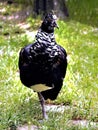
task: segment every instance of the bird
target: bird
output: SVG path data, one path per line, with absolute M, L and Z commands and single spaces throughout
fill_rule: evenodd
M 34 90 L 34 92 L 37 92 L 38 94 L 39 100 L 41 105 L 43 117 L 44 119 L 48 119 L 48 117 L 45 108 L 45 100 L 49 99 L 51 100 L 55 100 L 57 97 L 63 85 L 63 82 L 66 74 L 67 66 L 67 53 L 65 49 L 60 45 L 56 42 L 54 32 L 55 28 L 59 28 L 57 22 L 57 16 L 52 12 L 50 12 L 45 15 L 41 24 L 36 35 L 35 34 L 35 39 L 34 43 L 28 44 L 21 49 L 19 53 L 19 60 L 18 65 L 19 67 L 20 79 L 23 85 Z

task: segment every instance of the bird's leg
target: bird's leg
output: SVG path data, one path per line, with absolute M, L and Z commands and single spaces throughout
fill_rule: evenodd
M 44 98 L 40 92 L 38 92 L 38 95 L 39 99 L 42 109 L 43 118 L 46 119 L 48 119 L 48 117 L 45 110 L 45 102 Z

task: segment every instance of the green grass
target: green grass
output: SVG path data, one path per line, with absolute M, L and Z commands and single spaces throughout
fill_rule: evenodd
M 67 1 L 66 2 L 67 6 L 69 10 L 70 19 L 81 22 L 81 23 L 93 26 L 97 26 L 98 28 L 98 21 L 97 23 L 98 19 L 98 1 L 96 0 L 92 1 L 94 0 L 88 0 L 90 1 L 86 0 L 81 0 L 83 1 L 77 0 L 69 0 Z
M 18 57 L 20 49 L 27 44 L 33 42 L 28 39 L 28 37 L 24 34 L 24 30 L 19 29 L 16 25 L 8 22 L 4 23 L 5 22 L 0 22 L 0 130 L 6 130 L 10 127 L 15 127 L 22 124 L 26 124 L 30 125 L 33 124 L 38 126 L 42 130 L 50 130 L 54 129 L 59 130 L 96 130 L 96 128 L 92 128 L 91 126 L 83 128 L 80 126 L 72 126 L 69 122 L 69 120 L 74 119 L 86 119 L 90 121 L 98 121 L 98 39 L 97 16 L 97 12 L 93 14 L 94 18 L 90 20 L 84 18 L 89 15 L 91 19 L 91 15 L 83 12 L 85 8 L 80 8 L 80 17 L 78 13 L 73 14 L 75 8 L 79 12 L 79 8 L 77 8 L 80 4 L 79 2 L 72 3 L 71 0 L 68 0 L 68 3 L 71 16 L 65 22 L 60 20 L 58 23 L 60 28 L 55 30 L 56 41 L 65 48 L 68 54 L 68 67 L 66 77 L 64 81 L 63 87 L 57 99 L 53 102 L 54 104 L 69 105 L 70 109 L 65 110 L 63 114 L 58 113 L 54 113 L 48 112 L 49 116 L 49 120 L 43 122 L 43 125 L 37 121 L 42 118 L 41 116 L 41 112 L 38 100 L 36 93 L 22 85 L 19 78 L 18 61 Z M 36 20 L 32 19 L 33 20 L 29 20 L 32 24 L 32 29 L 36 29 L 40 25 L 40 21 Z M 91 9 L 91 11 L 95 9 L 96 4 L 90 0 L 90 6 L 87 10 Z M 80 6 L 85 6 L 82 1 Z M 98 9 L 96 6 L 96 10 Z M 18 33 L 15 32 L 20 32 Z

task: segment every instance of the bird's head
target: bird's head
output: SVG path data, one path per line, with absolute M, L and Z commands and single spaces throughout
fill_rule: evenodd
M 58 28 L 58 26 L 56 20 L 57 22 L 57 16 L 52 13 L 48 13 L 45 17 L 42 23 L 41 28 L 41 29 L 47 33 L 53 33 L 54 32 L 54 28 Z

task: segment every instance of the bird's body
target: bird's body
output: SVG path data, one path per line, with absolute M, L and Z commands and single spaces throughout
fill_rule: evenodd
M 65 77 L 67 65 L 67 55 L 65 50 L 59 45 L 55 42 L 54 31 L 54 27 L 52 27 L 48 29 L 46 25 L 44 25 L 45 23 L 43 22 L 36 36 L 36 40 L 35 43 L 27 45 L 20 51 L 19 58 L 19 62 L 20 78 L 22 83 L 26 86 L 33 89 L 42 95 L 42 96 L 45 100 L 49 98 L 49 99 L 53 100 L 56 99 L 57 96 L 62 86 L 64 77 Z M 46 28 L 44 27 L 46 26 Z

